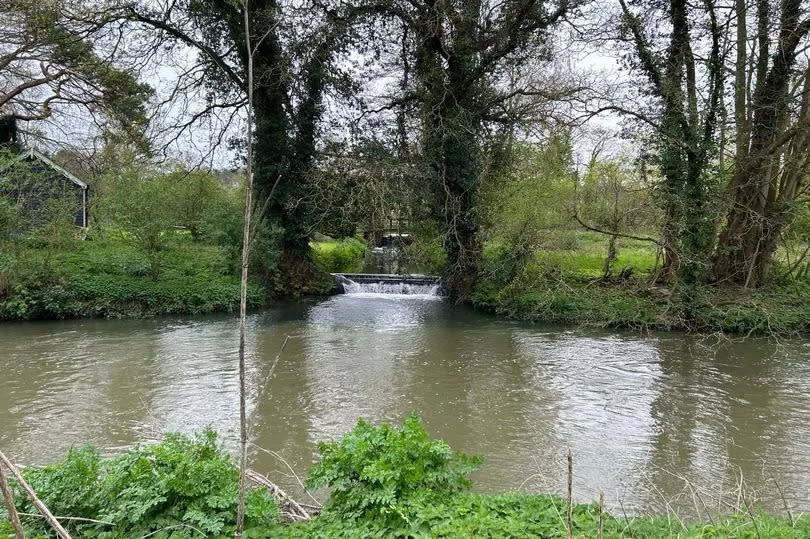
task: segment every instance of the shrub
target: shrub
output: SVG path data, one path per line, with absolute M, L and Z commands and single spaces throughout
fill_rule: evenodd
M 225 255 L 230 272 L 236 275 L 240 272 L 244 217 L 244 191 L 241 189 L 230 193 L 210 205 L 200 217 L 199 237 L 219 246 Z M 280 240 L 284 230 L 273 224 L 267 219 L 254 219 L 257 229 L 256 238 L 251 248 L 251 268 L 254 274 L 258 274 L 266 279 L 276 273 L 281 255 Z
M 155 279 L 159 277 L 164 255 L 168 245 L 171 231 L 178 221 L 176 184 L 167 177 L 159 175 L 147 176 L 137 169 L 131 168 L 123 171 L 115 178 L 107 184 L 108 190 L 101 195 L 100 210 L 106 222 L 115 226 L 122 232 L 122 238 L 131 242 L 139 248 L 147 259 L 151 276 Z
M 366 253 L 368 249 L 368 244 L 354 237 L 348 237 L 337 242 L 321 243 L 314 245 L 313 254 L 315 260 L 324 271 L 340 273 L 352 273 L 362 271 Z
M 201 237 L 204 220 L 210 208 L 226 200 L 227 195 L 222 185 L 212 173 L 201 171 L 189 171 L 181 169 L 169 174 L 168 179 L 175 184 L 176 207 L 178 224 L 189 230 L 193 238 L 198 241 Z M 240 214 L 238 207 L 235 213 Z
M 384 522 L 396 522 L 404 518 L 407 504 L 424 495 L 440 497 L 460 492 L 470 487 L 471 483 L 467 476 L 478 468 L 482 461 L 480 457 L 469 457 L 453 450 L 443 441 L 431 439 L 422 425 L 418 415 L 414 413 L 407 418 L 401 428 L 395 428 L 386 423 L 376 427 L 362 420 L 339 441 L 318 443 L 320 458 L 311 470 L 308 481 L 311 487 L 330 486 L 331 496 L 327 510 L 347 518 L 380 519 Z
M 120 456 L 104 459 L 91 447 L 70 451 L 64 462 L 44 468 L 26 470 L 25 475 L 38 495 L 54 514 L 94 519 L 113 523 L 109 525 L 72 521 L 68 524 L 76 536 L 113 538 L 140 537 L 164 529 L 171 529 L 171 537 L 221 536 L 232 535 L 234 530 L 239 473 L 232 461 L 217 443 L 215 433 L 210 429 L 192 438 L 178 434 L 168 434 L 163 442 L 149 446 L 138 447 Z M 278 512 L 272 497 L 264 490 L 250 491 L 246 506 L 247 527 L 268 527 L 278 522 Z M 29 519 L 24 523 L 33 535 L 49 532 L 41 519 Z M 35 513 L 36 509 L 20 495 L 17 502 L 20 512 Z M 168 537 L 167 532 L 156 537 Z

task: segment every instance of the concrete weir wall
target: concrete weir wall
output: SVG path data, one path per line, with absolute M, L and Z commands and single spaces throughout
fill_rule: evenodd
M 342 273 L 332 273 L 337 285 L 339 293 L 349 293 L 357 288 L 358 285 L 402 285 L 416 288 L 423 287 L 427 288 L 432 287 L 438 289 L 440 282 L 439 278 L 436 276 L 417 274 L 404 275 L 388 274 L 364 274 Z

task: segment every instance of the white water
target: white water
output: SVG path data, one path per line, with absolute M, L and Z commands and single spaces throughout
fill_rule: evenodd
M 412 284 L 404 282 L 391 282 L 359 283 L 344 277 L 342 281 L 345 294 L 352 295 L 360 295 L 375 296 L 380 295 L 403 296 L 407 296 L 415 298 L 421 298 L 440 299 L 440 288 L 438 284 Z

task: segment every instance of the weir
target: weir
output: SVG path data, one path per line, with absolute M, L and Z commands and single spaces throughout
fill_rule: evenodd
M 384 274 L 363 274 L 333 273 L 340 294 L 376 294 L 399 295 L 415 295 L 437 297 L 441 296 L 441 286 L 439 278 L 435 276 L 416 274 L 406 275 Z

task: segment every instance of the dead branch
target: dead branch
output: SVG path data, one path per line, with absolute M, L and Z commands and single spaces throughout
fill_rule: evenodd
M 588 230 L 610 236 L 620 237 L 642 241 L 650 242 L 663 247 L 663 243 L 653 238 L 642 236 L 638 236 L 600 229 L 587 224 L 581 220 L 575 212 L 572 217 L 584 228 Z
M 34 490 L 25 480 L 20 472 L 0 450 L 0 463 L 4 464 L 21 486 L 37 509 L 54 530 L 61 539 L 72 539 L 70 535 L 52 514 L 41 500 L 37 496 Z
M 246 472 L 246 477 L 254 483 L 267 489 L 276 501 L 281 511 L 282 516 L 286 517 L 291 521 L 306 521 L 311 519 L 314 515 L 297 502 L 278 486 L 270 481 L 267 477 L 249 468 Z
M 14 502 L 13 495 L 3 471 L 3 467 L 0 465 L 0 489 L 2 492 L 10 521 L 15 531 L 16 537 L 18 539 L 25 539 L 24 533 Z
M 81 517 L 59 516 L 54 516 L 58 520 L 62 520 L 84 522 L 104 525 L 113 526 L 116 525 L 111 522 Z M 45 518 L 41 515 L 36 513 L 28 513 L 20 512 L 19 515 L 36 518 Z

